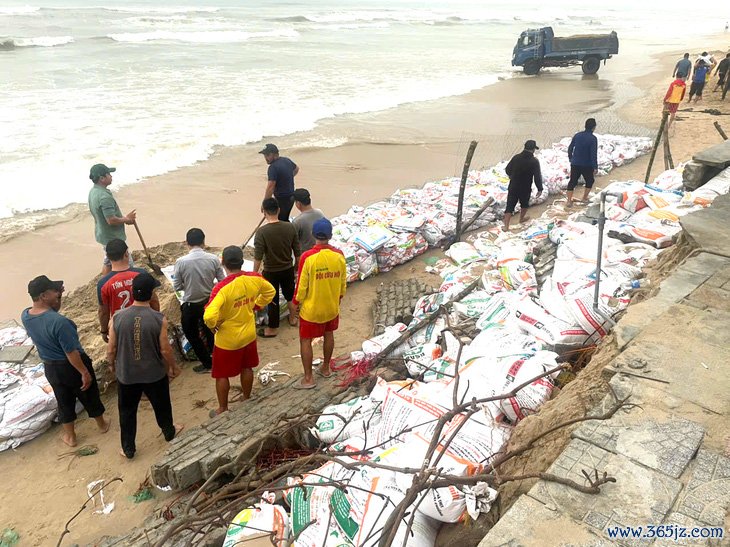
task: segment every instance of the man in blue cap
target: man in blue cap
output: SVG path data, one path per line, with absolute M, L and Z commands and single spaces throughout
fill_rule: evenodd
M 304 379 L 293 387 L 297 389 L 310 389 L 317 386 L 312 374 L 313 358 L 312 339 L 324 336 L 323 350 L 324 356 L 322 367 L 317 372 L 325 378 L 331 377 L 330 364 L 334 348 L 334 332 L 339 325 L 340 302 L 346 293 L 346 263 L 342 251 L 328 244 L 332 234 L 332 224 L 327 218 L 321 218 L 314 223 L 312 233 L 315 239 L 315 245 L 301 256 L 294 302 L 299 308 L 300 352 L 304 370 Z

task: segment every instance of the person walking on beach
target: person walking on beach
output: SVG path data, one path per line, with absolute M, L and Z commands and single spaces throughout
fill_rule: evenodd
M 274 197 L 277 201 L 280 210 L 279 215 L 279 220 L 288 222 L 290 213 L 294 203 L 294 198 L 293 196 L 295 187 L 294 178 L 299 172 L 299 167 L 289 158 L 280 156 L 278 147 L 273 144 L 267 144 L 259 153 L 263 155 L 269 167 L 267 173 L 268 181 L 264 196 L 264 199 Z
M 254 272 L 259 272 L 263 261 L 263 277 L 276 289 L 276 295 L 268 307 L 268 324 L 260 334 L 264 338 L 272 338 L 277 335 L 280 322 L 279 292 L 281 291 L 288 304 L 289 314 L 288 321 L 291 326 L 297 326 L 296 309 L 293 303 L 296 269 L 301 253 L 297 229 L 290 223 L 280 221 L 278 202 L 273 198 L 266 198 L 262 204 L 262 212 L 265 217 L 265 224 L 257 230 L 254 240 Z
M 80 401 L 89 416 L 95 420 L 98 428 L 103 434 L 109 430 L 110 422 L 104 417 L 105 407 L 101 401 L 98 385 L 91 361 L 81 345 L 75 323 L 59 313 L 64 289 L 62 281 L 53 281 L 44 275 L 40 275 L 29 282 L 28 289 L 33 305 L 22 312 L 21 319 L 23 325 L 33 342 L 44 365 L 44 373 L 53 390 L 58 406 L 58 420 L 62 425 L 62 441 L 67 445 L 73 447 L 78 444 L 75 431 L 76 411 L 76 400 Z
M 689 78 L 692 68 L 692 63 L 689 58 L 691 54 L 685 53 L 682 59 L 677 62 L 673 71 L 672 77 L 681 79 L 686 80 Z
M 716 73 L 718 76 L 718 81 L 716 86 L 713 92 L 715 92 L 719 89 L 723 89 L 728 72 L 730 68 L 730 53 L 727 53 L 725 58 L 721 60 L 716 69 Z
M 664 108 L 670 115 L 667 127 L 671 126 L 675 119 L 677 110 L 685 95 L 686 89 L 686 84 L 683 78 L 677 77 L 670 85 L 664 98 Z
M 93 186 L 88 195 L 88 206 L 95 222 L 95 237 L 97 242 L 105 248 L 108 242 L 114 239 L 126 240 L 125 225 L 133 225 L 136 219 L 136 213 L 134 209 L 124 217 L 114 197 L 108 188 L 112 183 L 112 177 L 111 173 L 116 171 L 115 167 L 110 168 L 103 164 L 96 164 L 91 167 L 89 178 L 93 181 Z M 111 271 L 111 262 L 104 253 L 102 272 L 103 276 Z M 133 266 L 131 257 L 128 265 Z
M 299 306 L 299 324 L 300 350 L 304 373 L 304 379 L 293 387 L 297 389 L 311 389 L 317 385 L 312 373 L 313 363 L 312 339 L 324 336 L 323 351 L 323 363 L 317 372 L 326 379 L 332 375 L 330 365 L 335 345 L 334 332 L 339 326 L 340 303 L 346 292 L 346 263 L 343 253 L 338 249 L 329 245 L 332 234 L 332 224 L 328 219 L 322 218 L 315 221 L 312 228 L 312 234 L 315 240 L 315 245 L 302 255 L 299 265 L 296 293 L 294 303 Z
M 588 118 L 585 123 L 585 130 L 574 135 L 568 148 L 568 155 L 571 167 L 569 183 L 567 189 L 567 206 L 572 208 L 573 202 L 573 193 L 578 183 L 580 177 L 582 176 L 585 182 L 585 190 L 581 202 L 586 203 L 592 187 L 594 183 L 598 165 L 597 158 L 598 141 L 594 133 L 597 124 L 595 118 Z
M 211 353 L 214 343 L 214 336 L 203 320 L 205 308 L 216 281 L 224 281 L 225 273 L 217 256 L 204 250 L 205 242 L 205 234 L 200 228 L 191 228 L 186 234 L 186 242 L 189 248 L 188 254 L 178 259 L 174 265 L 173 285 L 174 291 L 183 291 L 181 307 L 181 325 L 185 336 L 190 343 L 200 363 L 192 368 L 194 372 L 203 374 L 211 372 L 212 367 L 212 360 Z
M 204 313 L 204 322 L 215 334 L 215 339 L 212 357 L 212 376 L 215 380 L 218 408 L 210 412 L 211 417 L 228 410 L 228 397 L 230 389 L 230 378 L 240 376 L 244 400 L 250 398 L 254 379 L 253 370 L 259 363 L 256 338 L 255 312 L 261 309 L 270 302 L 276 293 L 275 288 L 258 273 L 240 271 L 243 264 L 243 250 L 236 246 L 229 246 L 223 250 L 222 263 L 228 275 L 214 287 Z
M 510 179 L 508 190 L 507 202 L 503 220 L 503 229 L 506 231 L 510 229 L 510 223 L 516 204 L 520 202 L 520 218 L 518 222 L 522 223 L 528 220 L 527 214 L 533 180 L 539 193 L 543 191 L 542 179 L 539 160 L 534 155 L 535 151 L 539 149 L 534 139 L 525 142 L 523 151 L 513 157 L 507 165 L 505 170 Z
M 300 188 L 295 190 L 294 195 L 294 201 L 296 208 L 301 212 L 298 216 L 294 218 L 293 223 L 297 231 L 299 239 L 301 251 L 304 252 L 312 248 L 315 244 L 315 239 L 312 232 L 312 227 L 317 220 L 324 218 L 324 214 L 321 210 L 313 208 L 311 204 L 311 196 L 307 189 Z
M 137 413 L 142 394 L 146 395 L 153 409 L 157 423 L 167 442 L 171 441 L 183 428 L 174 424 L 169 386 L 169 381 L 180 374 L 180 369 L 175 361 L 173 351 L 167 336 L 168 322 L 162 313 L 152 309 L 150 305 L 155 289 L 159 284 L 155 278 L 145 272 L 136 276 L 132 282 L 134 302 L 131 306 L 117 312 L 111 320 L 107 358 L 110 368 L 117 378 L 118 404 L 121 439 L 121 454 L 131 460 L 136 452 Z
M 134 301 L 132 282 L 135 277 L 142 273 L 146 273 L 144 269 L 129 266 L 130 261 L 128 247 L 125 241 L 118 239 L 111 239 L 106 246 L 106 253 L 111 265 L 111 271 L 100 279 L 97 283 L 98 314 L 100 326 L 100 332 L 104 341 L 108 343 L 109 321 L 118 310 L 128 308 Z M 151 308 L 159 312 L 160 306 L 156 293 L 150 302 Z M 160 283 L 156 282 L 159 288 Z
M 693 97 L 695 97 L 695 103 L 699 102 L 702 98 L 703 90 L 706 83 L 706 78 L 710 70 L 710 66 L 702 60 L 698 60 L 694 67 L 694 71 L 688 97 L 688 102 L 691 102 Z

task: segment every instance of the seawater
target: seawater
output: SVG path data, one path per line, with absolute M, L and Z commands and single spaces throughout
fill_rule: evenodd
M 33 3 L 4 0 L 0 10 L 0 218 L 84 202 L 88 191 L 88 168 L 96 161 L 120 167 L 114 185 L 128 184 L 207 158 L 217 146 L 238 145 L 312 129 L 321 120 L 344 114 L 377 111 L 406 103 L 460 94 L 494 83 L 500 75 L 510 75 L 511 49 L 523 28 L 552 25 L 559 35 L 618 30 L 621 41 L 650 44 L 660 35 L 671 39 L 694 32 L 708 32 L 705 18 L 687 18 L 680 3 L 619 1 L 598 3 L 557 0 L 553 2 L 442 0 L 438 2 L 386 1 L 269 0 L 260 2 L 154 0 L 112 3 L 101 0 L 49 0 Z M 344 142 L 310 140 L 302 146 L 334 146 Z

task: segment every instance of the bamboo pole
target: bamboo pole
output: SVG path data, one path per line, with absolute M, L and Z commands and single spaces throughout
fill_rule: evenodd
M 728 137 L 719 123 L 720 122 L 715 121 L 713 125 L 724 140 L 728 140 Z
M 649 160 L 645 177 L 644 183 L 647 184 L 650 178 L 651 170 L 656 154 L 658 148 L 669 116 L 669 112 L 664 110 L 663 114 L 662 119 L 655 141 Z
M 462 226 L 463 204 L 464 200 L 465 188 L 467 180 L 469 168 L 476 148 L 478 143 L 477 141 L 471 141 L 465 160 L 460 184 L 456 222 L 456 230 L 454 242 L 459 241 L 461 236 Z

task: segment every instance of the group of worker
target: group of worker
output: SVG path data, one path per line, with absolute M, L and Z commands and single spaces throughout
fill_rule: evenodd
M 520 213 L 519 222 L 523 223 L 531 220 L 527 213 L 529 208 L 532 191 L 532 186 L 534 182 L 539 196 L 544 191 L 539 159 L 535 157 L 535 153 L 539 148 L 535 140 L 527 140 L 521 152 L 511 158 L 505 169 L 506 173 L 510 180 L 508 187 L 507 201 L 503 221 L 503 231 L 510 231 L 510 222 L 515 210 L 516 204 L 520 204 Z M 585 122 L 583 131 L 576 133 L 573 137 L 567 149 L 570 165 L 570 174 L 567 190 L 567 207 L 572 208 L 575 203 L 587 204 L 589 195 L 594 184 L 598 166 L 598 142 L 594 132 L 597 126 L 595 118 L 588 118 Z M 584 184 L 584 191 L 582 199 L 574 199 L 574 192 L 582 177 Z
M 270 338 L 277 336 L 280 322 L 279 292 L 287 302 L 289 324 L 299 328 L 300 350 L 304 374 L 294 389 L 316 388 L 312 341 L 323 337 L 323 360 L 316 373 L 330 378 L 335 332 L 339 325 L 340 302 L 346 292 L 346 265 L 342 252 L 329 244 L 333 226 L 320 210 L 313 208 L 308 190 L 294 187 L 294 178 L 300 169 L 288 158 L 280 156 L 277 146 L 268 143 L 261 152 L 268 165 L 268 179 L 261 210 L 265 220 L 254 235 L 254 264 L 245 272 L 243 249 L 239 246 L 225 246 L 220 257 L 205 250 L 205 233 L 199 228 L 190 228 L 185 235 L 189 252 L 174 263 L 173 287 L 181 296 L 181 327 L 200 363 L 192 369 L 200 374 L 210 374 L 215 381 L 217 408 L 210 410 L 211 417 L 227 411 L 231 379 L 239 376 L 244 400 L 251 397 L 255 369 L 259 363 L 257 337 Z M 183 429 L 174 423 L 169 382 L 181 373 L 168 337 L 168 324 L 155 293 L 161 283 L 144 269 L 135 268 L 126 242 L 125 225 L 136 224 L 135 210 L 124 216 L 109 188 L 115 169 L 98 163 L 89 170 L 93 186 L 89 194 L 89 209 L 95 221 L 95 238 L 104 248 L 103 274 L 97 284 L 98 310 L 101 337 L 107 344 L 107 362 L 117 381 L 121 454 L 130 459 L 136 454 L 137 409 L 143 394 L 150 401 L 158 425 L 168 442 Z M 58 403 L 58 416 L 63 428 L 62 441 L 76 447 L 76 404 L 78 400 L 103 433 L 110 429 L 91 360 L 81 345 L 75 322 L 60 314 L 64 283 L 41 275 L 29 281 L 28 290 L 33 305 L 22 312 L 21 319 L 44 364 L 45 374 Z M 257 311 L 267 308 L 267 326 L 257 329 Z M 295 205 L 300 214 L 290 223 L 290 212 Z
M 718 63 L 712 55 L 705 51 L 693 63 L 690 59 L 690 53 L 685 53 L 675 66 L 672 75 L 674 79 L 670 85 L 664 97 L 664 110 L 669 113 L 668 125 L 672 124 L 675 119 L 678 108 L 686 94 L 688 103 L 694 98 L 695 103 L 702 100 L 703 92 L 713 73 L 718 77 L 717 82 L 713 92 L 722 91 L 722 99 L 724 100 L 730 86 L 730 79 L 728 75 L 730 67 L 730 52 Z M 687 80 L 691 80 L 688 95 L 686 84 Z

